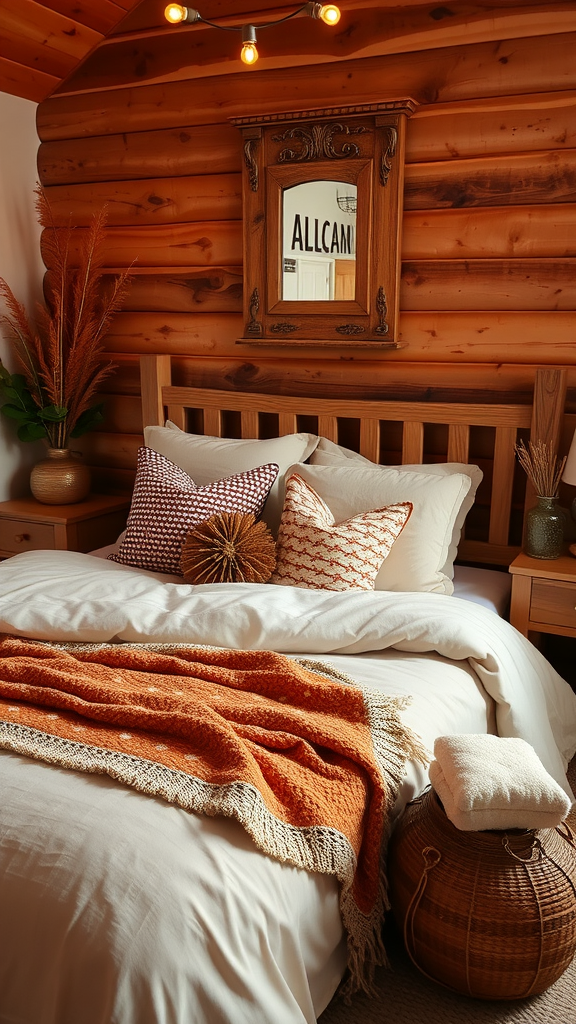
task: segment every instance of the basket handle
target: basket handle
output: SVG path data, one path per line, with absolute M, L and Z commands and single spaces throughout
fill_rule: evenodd
M 436 979 L 427 973 L 417 961 L 414 952 L 415 946 L 414 923 L 417 910 L 426 888 L 429 872 L 441 861 L 441 854 L 439 850 L 431 846 L 427 846 L 422 851 L 425 864 L 417 886 L 412 896 L 405 915 L 403 934 L 405 947 L 412 962 L 416 968 L 430 980 L 438 983 Z
M 542 847 L 540 839 L 535 834 L 533 837 L 529 855 L 524 857 L 518 855 L 510 848 L 509 841 L 509 837 L 507 833 L 505 833 L 501 841 L 506 852 L 513 858 L 522 863 L 529 863 L 535 860 L 539 860 L 542 856 Z

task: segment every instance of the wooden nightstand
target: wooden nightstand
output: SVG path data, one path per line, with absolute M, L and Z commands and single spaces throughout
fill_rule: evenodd
M 42 549 L 71 550 L 86 552 L 114 542 L 125 526 L 130 502 L 130 498 L 94 494 L 81 502 L 65 505 L 51 505 L 41 504 L 33 498 L 24 498 L 0 502 L 0 558 L 6 558 L 23 551 Z
M 511 598 L 510 621 L 525 637 L 530 632 L 545 633 L 576 637 L 576 559 L 567 553 L 554 560 L 535 559 L 521 552 L 509 567 L 513 575 Z

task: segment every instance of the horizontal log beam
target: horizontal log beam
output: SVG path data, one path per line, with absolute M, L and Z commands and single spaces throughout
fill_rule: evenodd
M 268 0 L 227 0 L 210 0 L 210 19 L 222 23 L 255 23 L 253 21 L 274 20 L 294 10 L 295 5 L 287 0 L 282 0 L 273 4 Z M 135 8 L 111 35 L 115 36 L 162 27 L 165 23 L 157 0 L 140 0 Z M 400 5 L 399 0 L 342 0 L 339 6 L 343 12 L 373 8 L 393 10 L 397 16 Z M 423 0 L 401 0 L 402 10 L 413 7 L 424 7 L 438 18 L 438 8 L 436 4 L 424 5 Z M 474 9 L 479 10 L 483 9 L 490 10 L 494 8 L 494 0 L 475 0 Z M 519 7 L 519 0 L 498 0 L 498 7 Z M 522 8 L 541 5 L 542 0 L 522 0 Z M 448 12 L 443 17 L 449 17 L 452 12 L 452 5 Z M 472 6 L 468 3 L 465 8 L 470 12 Z M 457 0 L 459 6 L 463 6 L 461 0 Z
M 576 306 L 576 259 L 554 260 L 507 260 L 484 259 L 480 260 L 437 260 L 405 261 L 402 265 L 400 306 L 403 311 L 430 310 L 574 310 Z M 227 267 L 193 268 L 182 270 L 175 268 L 144 268 L 136 265 L 132 271 L 132 281 L 123 304 L 123 311 L 180 312 L 242 312 L 242 274 L 240 268 Z
M 477 311 L 441 312 L 403 312 L 400 317 L 400 339 L 407 347 L 380 355 L 384 363 L 421 361 L 460 364 L 506 361 L 576 366 L 576 347 L 574 343 L 574 312 L 511 312 Z M 106 339 L 106 348 L 111 352 L 235 356 L 248 362 L 278 354 L 280 350 L 273 342 L 255 346 L 235 344 L 242 331 L 242 317 L 237 314 L 120 313 L 115 318 Z M 366 348 L 355 349 L 352 343 L 346 350 L 346 360 L 375 360 L 374 352 Z M 318 349 L 310 345 L 296 349 L 294 359 L 318 359 Z M 322 353 L 322 358 L 342 359 L 341 351 L 327 347 Z
M 241 220 L 242 213 L 241 177 L 239 173 L 229 174 L 205 174 L 192 177 L 161 177 L 152 179 L 57 186 L 47 188 L 46 193 L 56 225 L 66 226 L 71 221 L 76 226 L 88 225 L 97 208 L 106 205 L 108 225 L 133 225 L 220 220 Z
M 314 107 L 333 106 L 336 96 L 341 104 L 365 103 L 382 96 L 382 82 L 393 83 L 394 96 L 412 96 L 421 103 L 446 102 L 514 94 L 576 89 L 576 32 L 567 32 L 546 37 L 546 60 L 542 60 L 542 38 L 510 39 L 496 45 L 492 42 L 450 47 L 422 53 L 417 59 L 412 53 L 337 62 L 333 65 L 318 64 L 237 75 L 233 85 L 228 74 L 201 80 L 187 78 L 181 82 L 116 89 L 100 94 L 79 94 L 47 99 L 38 110 L 37 125 L 41 141 L 173 128 L 183 124 L 213 124 L 251 112 L 269 113 L 308 108 L 312 95 Z
M 465 210 L 409 211 L 404 215 L 401 253 L 404 260 L 429 259 L 432 252 L 437 259 L 476 258 L 563 258 L 576 256 L 576 206 L 572 204 Z M 140 267 L 242 266 L 242 225 L 240 221 L 213 221 L 199 223 L 107 228 L 104 249 L 104 267 L 127 267 L 135 262 Z M 72 264 L 77 257 L 77 247 L 86 230 L 79 228 L 74 233 L 70 252 Z M 45 256 L 44 238 L 41 247 Z
M 502 208 L 477 208 L 470 210 L 435 210 L 407 212 L 404 217 L 401 253 L 404 260 L 429 259 L 432 255 L 437 259 L 474 258 L 560 258 L 576 256 L 576 207 L 572 204 L 525 206 Z
M 468 2 L 464 8 L 456 4 L 449 10 L 436 6 L 433 18 L 428 6 L 397 11 L 384 10 L 378 6 L 355 10 L 345 10 L 338 30 L 332 32 L 320 21 L 306 22 L 304 31 L 299 16 L 276 27 L 273 19 L 260 48 L 259 68 L 263 70 L 377 57 L 393 54 L 429 52 L 435 49 L 559 33 L 570 33 L 576 31 L 576 13 L 572 2 L 548 2 L 546 7 L 484 8 Z M 240 59 L 240 40 L 203 24 L 147 33 L 143 39 L 112 37 L 93 52 L 56 92 L 63 95 L 77 92 L 100 91 L 129 85 L 134 82 L 163 83 L 219 75 L 225 62 L 228 73 L 246 74 Z
M 241 140 L 237 128 L 227 124 L 190 126 L 184 123 L 179 127 L 154 131 L 131 131 L 120 134 L 41 143 L 38 154 L 38 167 L 40 179 L 45 186 L 74 183 L 140 179 L 168 175 L 220 174 L 241 171 Z
M 487 259 L 469 260 L 433 260 L 405 261 L 402 266 L 400 303 L 403 311 L 416 310 L 576 310 L 576 259 L 554 260 L 519 259 L 511 260 Z
M 192 268 L 180 272 L 177 268 L 155 268 L 153 273 L 137 266 L 133 268 L 131 283 L 122 307 L 124 311 L 187 312 L 242 312 L 242 297 L 243 281 L 241 268 L 228 267 Z
M 576 92 L 556 92 L 429 105 L 417 108 L 407 125 L 406 164 L 481 156 L 492 157 L 501 153 L 535 152 L 549 149 L 564 150 L 576 147 Z M 39 177 L 45 186 L 89 182 L 128 180 L 180 175 L 217 174 L 241 171 L 241 147 L 237 129 L 229 125 L 185 125 L 175 128 L 41 143 L 38 154 Z
M 126 228 L 107 227 L 103 251 L 104 267 L 126 268 L 136 262 L 138 266 L 173 267 L 242 265 L 242 226 L 240 221 L 209 222 Z M 81 228 L 74 231 L 70 248 L 70 265 L 74 266 L 78 256 L 78 246 L 87 231 Z M 44 231 L 41 242 L 41 250 L 44 258 L 46 254 Z
M 434 104 L 418 107 L 408 122 L 406 142 L 406 163 L 450 159 L 461 159 L 478 156 L 555 149 L 560 150 L 576 147 L 576 91 L 567 91 L 475 99 L 459 102 Z
M 567 203 L 576 201 L 576 148 L 559 152 L 554 151 L 501 155 L 481 158 L 441 161 L 410 165 L 405 168 L 405 210 L 415 210 L 485 206 L 517 206 L 522 204 Z
M 531 402 L 535 371 L 540 364 L 513 364 L 500 362 L 450 365 L 437 362 L 396 362 L 385 357 L 379 360 L 331 359 L 317 353 L 305 362 L 297 356 L 265 355 L 259 351 L 250 355 L 246 351 L 229 358 L 215 355 L 196 356 L 174 355 L 172 359 L 172 379 L 179 386 L 197 386 L 222 390 L 259 391 L 264 393 L 311 394 L 328 397 L 378 398 L 389 397 L 401 400 Z M 118 367 L 106 383 L 106 393 L 136 395 L 140 393 L 139 355 L 131 353 L 104 353 L 104 360 L 113 359 Z M 576 410 L 576 367 L 568 367 L 568 403 Z

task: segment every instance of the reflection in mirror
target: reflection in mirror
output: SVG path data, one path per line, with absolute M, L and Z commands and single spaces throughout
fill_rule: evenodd
M 357 185 L 342 181 L 320 180 L 302 183 L 283 190 L 282 215 L 283 231 L 282 300 L 322 300 L 355 299 L 356 212 L 357 206 Z

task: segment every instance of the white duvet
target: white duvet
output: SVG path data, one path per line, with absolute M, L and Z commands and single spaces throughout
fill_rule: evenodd
M 0 1023 L 7 1024 L 298 1024 L 315 1021 L 335 991 L 346 962 L 335 882 L 263 857 L 236 823 L 222 819 L 203 819 L 102 778 L 59 769 L 6 752 L 0 752 Z M 195 587 L 82 554 L 67 552 L 31 552 L 0 563 L 0 631 L 52 640 L 181 642 L 245 648 L 266 648 L 329 662 L 358 680 L 391 693 L 410 693 L 414 699 L 403 716 L 431 751 L 436 735 L 493 731 L 528 740 L 551 775 L 570 793 L 564 770 L 576 747 L 576 696 L 533 646 L 494 613 L 467 601 L 435 594 L 360 592 L 335 593 L 241 584 Z M 409 764 L 397 810 L 427 783 L 425 770 Z

